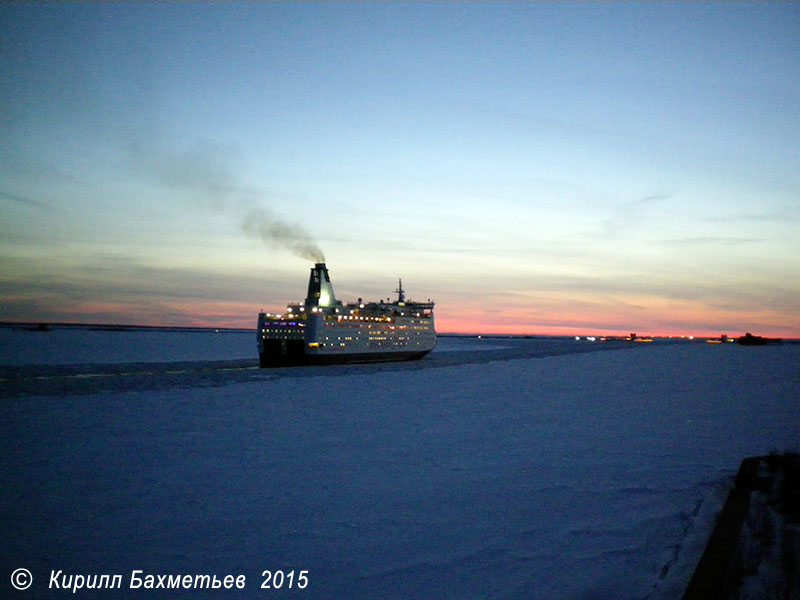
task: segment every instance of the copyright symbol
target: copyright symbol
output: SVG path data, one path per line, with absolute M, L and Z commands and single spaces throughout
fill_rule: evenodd
M 11 578 L 12 586 L 18 590 L 26 590 L 32 585 L 32 574 L 27 569 L 19 568 L 12 573 Z

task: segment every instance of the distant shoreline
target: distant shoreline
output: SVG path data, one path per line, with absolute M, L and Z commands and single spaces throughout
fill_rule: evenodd
M 115 331 L 126 332 L 137 331 L 190 332 L 226 332 L 255 333 L 257 328 L 242 328 L 217 326 L 183 326 L 149 325 L 95 323 L 79 323 L 36 321 L 28 322 L 12 322 L 2 321 L 0 325 L 0 329 L 24 330 L 34 332 L 39 331 L 46 332 L 55 329 L 76 329 L 100 331 Z M 445 332 L 436 334 L 439 338 L 471 338 L 494 339 L 551 339 L 555 340 L 572 339 L 578 336 L 583 341 L 588 337 L 582 334 L 535 334 L 485 333 L 454 333 Z M 709 339 L 715 339 L 719 336 L 685 336 L 653 335 L 648 337 L 660 341 L 671 341 L 704 342 Z M 796 344 L 800 342 L 800 338 L 782 338 L 784 343 Z M 609 338 L 614 338 L 616 334 L 609 334 Z
M 168 326 L 146 325 L 117 324 L 85 323 L 42 322 L 0 322 L 0 328 L 30 330 L 35 332 L 38 328 L 45 327 L 44 331 L 55 329 L 77 329 L 103 331 L 196 331 L 206 332 L 211 331 L 240 332 L 255 332 L 256 328 L 240 328 L 205 326 Z

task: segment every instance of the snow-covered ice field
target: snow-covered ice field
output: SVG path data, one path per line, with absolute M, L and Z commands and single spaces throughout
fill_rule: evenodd
M 575 343 L 576 353 L 480 362 L 482 348 L 502 348 L 506 341 L 445 338 L 429 359 L 400 366 L 258 370 L 202 387 L 187 382 L 134 390 L 118 389 L 61 395 L 15 395 L 0 402 L 2 592 L 10 594 L 9 573 L 22 566 L 34 575 L 33 592 L 15 592 L 21 597 L 61 597 L 71 592 L 46 589 L 51 568 L 66 573 L 121 573 L 126 581 L 134 568 L 151 574 L 246 574 L 247 588 L 207 592 L 207 596 L 247 598 L 512 598 L 678 598 L 694 567 L 733 474 L 744 457 L 800 447 L 800 345 L 753 347 L 684 343 L 586 347 Z M 263 570 L 308 571 L 307 589 L 260 590 Z M 206 360 L 208 355 L 191 353 L 218 343 L 182 333 L 189 348 L 179 360 Z M 198 597 L 199 592 L 122 590 L 118 597 Z M 2 339 L 5 365 L 38 362 L 9 352 L 9 335 L 45 337 L 49 334 L 13 332 Z M 546 354 L 554 341 L 529 340 L 530 355 Z M 253 353 L 253 334 L 238 334 L 248 355 Z M 166 360 L 156 351 L 122 361 Z M 113 592 L 93 590 L 84 597 L 117 597 Z M 130 332 L 103 332 L 130 341 Z M 241 358 L 231 349 L 223 358 Z
M 257 357 L 256 331 L 148 330 L 109 331 L 75 327 L 56 327 L 52 331 L 42 332 L 0 327 L 0 365 L 24 365 L 29 364 L 52 365 L 103 364 L 123 363 L 232 360 Z M 441 337 L 437 344 L 437 351 L 464 351 L 499 348 L 503 347 L 503 340 Z

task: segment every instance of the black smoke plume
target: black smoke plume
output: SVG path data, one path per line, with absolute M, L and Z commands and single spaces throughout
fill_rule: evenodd
M 267 244 L 288 249 L 294 254 L 299 257 L 310 260 L 316 263 L 326 262 L 323 254 L 308 232 L 298 225 L 287 223 L 280 219 L 263 207 L 253 207 L 247 212 L 242 228 L 245 233 L 251 236 L 259 238 Z
M 288 250 L 299 257 L 316 262 L 324 262 L 324 256 L 311 235 L 300 225 L 286 221 L 263 204 L 268 192 L 245 187 L 235 173 L 234 163 L 238 154 L 236 150 L 207 140 L 200 140 L 183 152 L 143 152 L 141 147 L 137 153 L 140 162 L 147 157 L 145 166 L 150 173 L 154 173 L 161 184 L 170 187 L 184 189 L 190 193 L 190 200 L 210 209 L 232 214 L 240 220 L 241 228 L 246 235 L 260 239 L 269 246 Z

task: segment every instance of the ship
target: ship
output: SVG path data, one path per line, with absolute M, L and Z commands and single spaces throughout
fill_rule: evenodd
M 355 302 L 344 304 L 336 299 L 326 263 L 316 263 L 310 271 L 307 294 L 304 302 L 289 303 L 282 314 L 260 312 L 258 318 L 257 341 L 260 367 L 312 364 L 393 361 L 421 359 L 437 345 L 434 323 L 434 301 L 418 302 L 406 300 L 401 278 L 396 291 L 396 301 L 384 300 L 365 302 L 360 298 Z
M 740 336 L 737 341 L 740 345 L 751 346 L 774 345 L 778 345 L 783 343 L 782 338 L 768 338 L 751 334 L 749 331 L 744 336 Z

